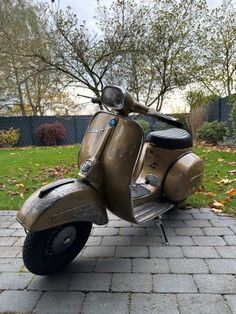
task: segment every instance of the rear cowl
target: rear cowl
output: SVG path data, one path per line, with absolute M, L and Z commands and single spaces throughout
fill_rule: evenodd
M 167 199 L 174 201 L 181 201 L 185 199 L 189 196 L 196 192 L 200 185 L 202 181 L 203 177 L 203 171 L 204 169 L 203 160 L 197 156 L 193 153 L 188 153 L 179 159 L 173 164 L 168 173 L 165 180 L 164 187 L 164 194 Z

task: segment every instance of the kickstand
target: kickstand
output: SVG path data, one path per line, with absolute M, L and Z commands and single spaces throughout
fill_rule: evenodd
M 168 239 L 166 233 L 161 219 L 161 215 L 159 215 L 155 220 L 156 223 L 159 228 L 161 229 L 163 241 L 163 244 L 168 245 L 169 245 Z

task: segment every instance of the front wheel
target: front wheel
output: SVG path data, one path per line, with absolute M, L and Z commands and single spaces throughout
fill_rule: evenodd
M 58 272 L 65 267 L 77 256 L 84 246 L 89 236 L 92 226 L 92 222 L 78 222 L 74 223 L 71 223 L 46 230 L 37 232 L 28 232 L 23 247 L 23 260 L 26 267 L 29 271 L 37 275 L 49 275 Z

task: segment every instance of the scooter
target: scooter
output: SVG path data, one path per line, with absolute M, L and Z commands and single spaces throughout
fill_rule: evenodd
M 198 189 L 203 177 L 203 161 L 192 152 L 192 139 L 189 133 L 181 128 L 182 124 L 176 119 L 162 114 L 134 100 L 128 92 L 119 86 L 105 86 L 101 98 L 92 98 L 93 103 L 101 102 L 112 110 L 108 112 L 102 111 L 95 113 L 91 120 L 80 148 L 79 159 L 79 179 L 62 179 L 44 186 L 32 194 L 25 202 L 17 215 L 17 219 L 27 232 L 23 247 L 23 260 L 26 267 L 30 272 L 39 275 L 47 275 L 55 273 L 67 266 L 80 252 L 88 239 L 93 223 L 99 225 L 105 225 L 108 221 L 107 209 L 117 216 L 131 223 L 140 224 L 153 220 L 160 226 L 166 243 L 168 242 L 161 219 L 161 215 L 175 207 Z M 173 128 L 149 133 L 144 142 L 144 134 L 140 125 L 128 116 L 131 112 L 151 116 L 170 124 Z

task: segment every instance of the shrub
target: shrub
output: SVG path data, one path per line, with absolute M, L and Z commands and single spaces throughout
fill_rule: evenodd
M 0 130 L 0 147 L 11 147 L 15 145 L 18 141 L 20 136 L 20 133 L 18 129 L 11 128 L 7 130 Z
M 57 145 L 61 144 L 61 143 L 66 137 L 66 130 L 63 124 L 58 122 L 57 122 L 49 124 L 50 123 L 47 123 L 43 124 L 38 127 L 36 132 L 37 136 L 42 143 L 48 145 L 48 146 Z
M 222 141 L 228 134 L 228 128 L 227 128 L 225 123 L 216 121 L 212 121 L 214 122 L 205 122 L 202 126 L 198 131 L 198 138 L 204 140 L 209 143 L 216 144 L 217 144 L 218 141 Z
M 149 122 L 143 119 L 140 119 L 135 121 L 138 122 L 141 126 L 144 132 L 144 133 L 148 133 L 150 131 L 151 127 Z

